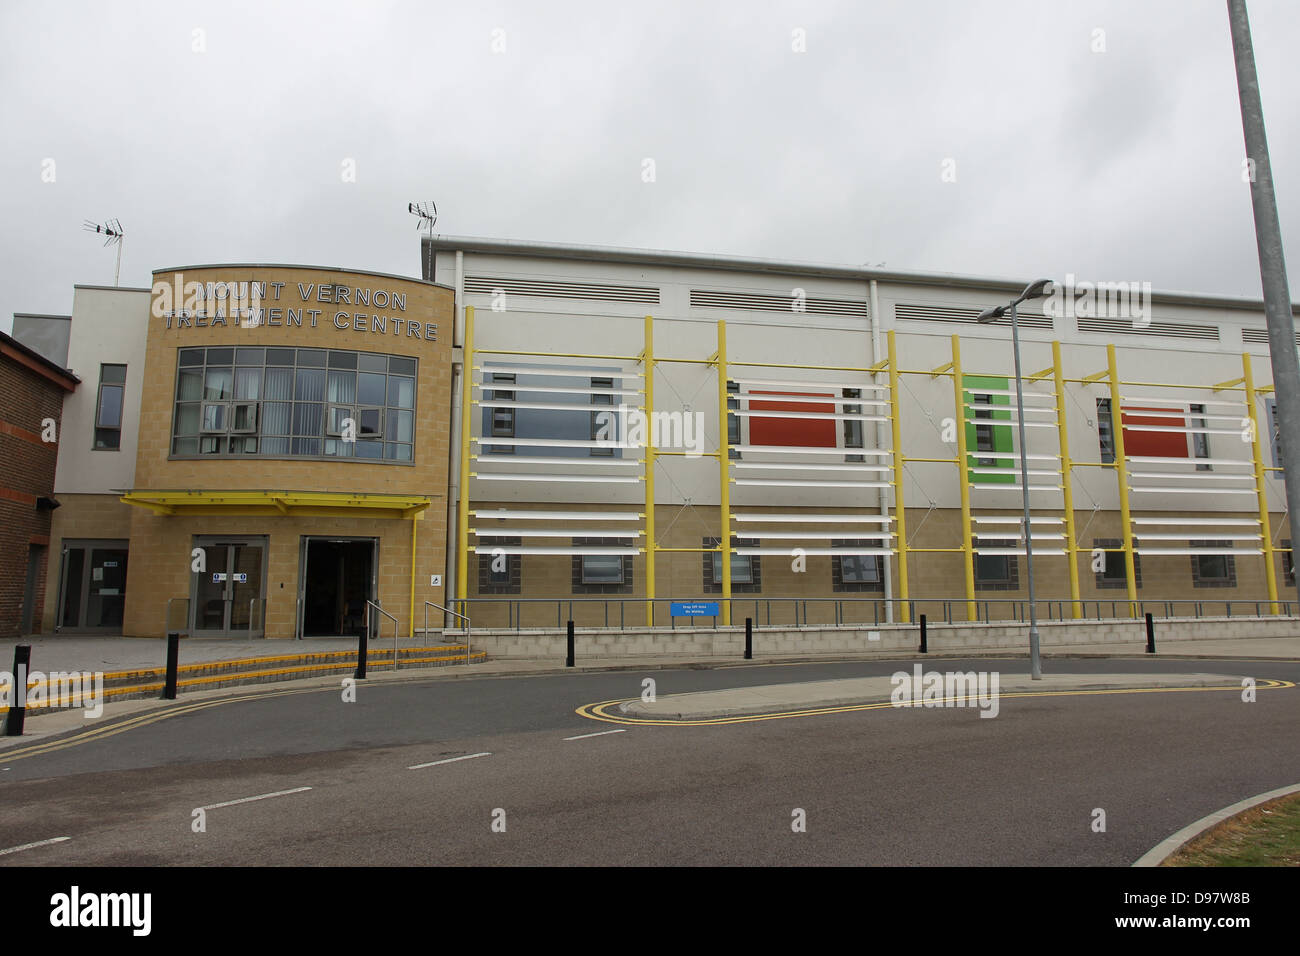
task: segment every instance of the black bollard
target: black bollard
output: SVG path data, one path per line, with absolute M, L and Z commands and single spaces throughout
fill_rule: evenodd
M 1146 653 L 1153 654 L 1156 652 L 1155 643 L 1153 614 L 1148 612 L 1145 616 L 1146 635 L 1147 635 Z
M 167 651 L 165 685 L 162 696 L 163 700 L 175 700 L 177 696 L 179 646 L 180 632 L 170 630 L 167 634 Z
M 358 658 L 357 667 L 354 676 L 357 679 L 366 679 L 367 651 L 367 627 L 363 626 L 358 629 Z
M 752 643 L 752 618 L 747 617 L 745 620 L 745 641 L 744 660 L 750 660 L 753 658 Z
M 573 620 L 567 621 L 567 648 L 566 667 L 575 667 L 575 629 Z
M 27 678 L 30 666 L 31 645 L 15 645 L 13 671 L 12 698 L 5 725 L 5 735 L 10 736 L 22 736 L 25 718 L 25 702 Z
M 919 615 L 920 629 L 920 640 L 919 653 L 927 653 L 927 618 L 925 614 Z

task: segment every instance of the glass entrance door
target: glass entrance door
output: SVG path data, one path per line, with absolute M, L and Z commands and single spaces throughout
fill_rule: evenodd
M 120 633 L 123 621 L 128 559 L 127 541 L 64 540 L 57 624 L 57 630 L 114 632 Z
M 191 634 L 196 637 L 216 637 L 261 638 L 264 634 L 262 601 L 264 594 L 265 538 L 234 539 L 199 536 L 194 545 L 204 552 L 204 570 L 195 574 L 191 602 Z

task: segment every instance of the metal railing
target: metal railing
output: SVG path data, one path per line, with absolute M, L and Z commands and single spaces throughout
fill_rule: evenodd
M 393 664 L 394 670 L 398 669 L 398 640 L 399 622 L 397 618 L 383 610 L 381 606 L 370 600 L 366 600 L 364 628 L 366 632 L 367 641 L 371 638 L 371 626 L 370 611 L 372 607 L 384 617 L 392 621 L 394 625 L 394 641 Z
M 250 598 L 249 605 L 248 630 L 250 635 L 257 630 L 261 630 L 263 639 L 267 637 L 265 626 L 266 610 L 268 598 L 264 596 Z M 260 628 L 258 625 L 258 616 L 255 609 L 260 603 L 261 609 Z
M 429 628 L 428 623 L 428 609 L 431 607 L 451 615 L 465 622 L 465 638 L 466 664 L 470 665 L 471 637 L 471 623 L 469 617 L 432 602 L 424 601 L 424 627 L 423 632 L 427 640 Z
M 1017 598 L 980 598 L 970 602 L 966 597 L 938 598 L 731 598 L 731 626 L 740 628 L 749 616 L 757 627 L 887 625 L 886 606 L 892 606 L 894 624 L 916 623 L 924 613 L 931 624 L 996 623 L 1020 624 L 1029 622 L 1029 601 Z M 481 627 L 502 627 L 519 631 L 526 627 L 563 629 L 569 619 L 584 627 L 644 628 L 646 598 L 526 598 L 476 597 L 449 602 L 467 613 L 473 606 Z M 1140 620 L 1147 612 L 1160 619 L 1223 617 L 1270 617 L 1276 608 L 1283 617 L 1297 614 L 1296 602 L 1241 599 L 1140 599 L 1132 602 L 1127 599 L 1038 599 L 1035 603 L 1040 621 L 1075 621 Z M 669 605 L 678 601 L 654 599 L 655 629 L 719 625 L 720 616 L 673 617 Z M 694 601 L 721 606 L 726 600 L 713 595 Z M 967 605 L 974 603 L 975 618 L 967 620 Z M 500 624 L 483 624 L 493 618 L 505 618 Z M 467 615 L 448 609 L 449 613 L 467 619 Z

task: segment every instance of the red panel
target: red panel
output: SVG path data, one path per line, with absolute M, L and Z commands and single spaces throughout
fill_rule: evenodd
M 748 419 L 749 429 L 749 444 L 756 445 L 782 446 L 837 447 L 837 421 L 830 419 L 825 420 L 769 417 L 752 417 Z M 788 411 L 818 413 L 833 413 L 836 409 L 835 404 L 822 404 L 750 400 L 749 408 L 756 411 Z M 835 397 L 824 393 L 755 391 L 751 394 L 788 395 L 802 397 Z
M 1179 432 L 1133 431 L 1128 426 L 1137 425 L 1170 428 L 1188 427 L 1186 418 L 1180 419 L 1167 416 L 1180 412 L 1177 408 L 1153 408 L 1125 406 L 1122 411 L 1123 434 L 1126 456 L 1190 458 L 1188 434 Z M 1165 417 L 1137 415 L 1141 412 L 1165 412 Z

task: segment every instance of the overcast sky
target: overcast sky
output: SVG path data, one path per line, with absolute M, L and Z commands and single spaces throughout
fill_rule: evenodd
M 1228 20 L 1224 0 L 842 2 L 527 3 L 5 2 L 0 7 L 0 173 L 5 184 L 0 330 L 15 312 L 70 313 L 73 283 L 112 284 L 115 252 L 81 229 L 83 219 L 119 218 L 127 234 L 120 283 L 148 287 L 152 269 L 213 262 L 304 263 L 419 274 L 419 240 L 407 201 L 436 200 L 439 233 L 833 262 L 979 275 L 1151 281 L 1155 289 L 1261 295 Z M 1279 204 L 1297 300 L 1300 217 L 1300 6 L 1294 0 L 1251 0 L 1249 6 Z

